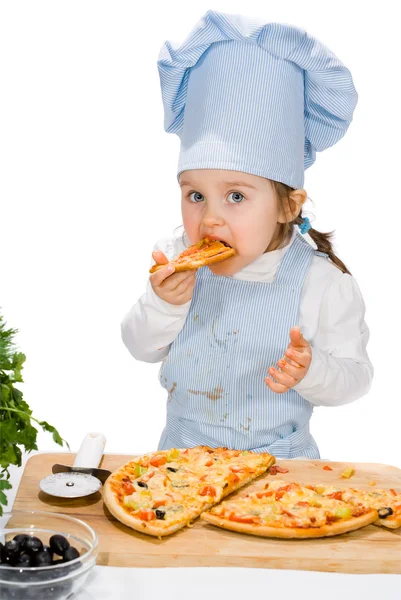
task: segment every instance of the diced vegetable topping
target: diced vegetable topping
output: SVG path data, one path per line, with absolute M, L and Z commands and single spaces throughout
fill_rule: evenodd
M 216 490 L 213 486 L 207 485 L 200 490 L 199 495 L 202 496 L 208 496 L 215 497 L 216 495 Z
M 341 476 L 344 478 L 350 478 L 353 474 L 354 476 L 355 470 L 352 466 L 351 466 L 349 466 L 345 468 Z
M 141 466 L 140 464 L 136 463 L 134 469 L 134 473 L 135 477 L 139 477 L 143 475 L 147 472 L 147 468 Z
M 164 465 L 167 461 L 167 457 L 163 455 L 161 456 L 156 456 L 154 457 L 149 461 L 152 466 L 157 467 Z

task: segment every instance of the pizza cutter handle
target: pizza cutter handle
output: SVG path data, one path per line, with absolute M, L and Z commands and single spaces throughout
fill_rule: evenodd
M 101 461 L 103 455 L 106 439 L 102 433 L 94 432 L 90 432 L 84 438 L 79 449 L 74 462 L 73 467 L 94 468 L 98 467 Z

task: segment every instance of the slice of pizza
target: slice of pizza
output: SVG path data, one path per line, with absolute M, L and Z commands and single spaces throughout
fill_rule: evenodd
M 353 505 L 360 505 L 371 508 L 376 509 L 378 513 L 378 518 L 374 523 L 374 525 L 395 529 L 401 527 L 401 493 L 397 493 L 394 489 L 375 489 L 365 490 L 350 488 L 339 488 L 332 486 L 311 486 L 318 492 L 326 496 L 339 499 Z
M 207 265 L 220 262 L 229 258 L 235 254 L 235 250 L 225 242 L 217 240 L 211 240 L 208 238 L 204 238 L 197 243 L 189 247 L 170 262 L 175 266 L 175 272 L 194 270 Z M 154 264 L 148 272 L 153 273 L 166 265 Z
M 168 535 L 188 525 L 202 513 L 210 508 L 224 497 L 255 479 L 262 474 L 276 461 L 272 455 L 237 451 L 224 448 L 215 449 L 204 446 L 187 449 L 174 449 L 147 454 L 132 460 L 111 474 L 103 487 L 103 499 L 110 512 L 120 521 L 131 528 L 149 535 L 160 537 Z
M 378 518 L 377 510 L 359 505 L 353 505 L 337 499 L 322 495 L 307 487 L 298 484 L 279 480 L 266 484 L 258 490 L 243 496 L 227 500 L 201 515 L 204 520 L 216 526 L 233 531 L 265 537 L 292 538 L 316 538 L 337 535 L 358 529 L 374 522 Z

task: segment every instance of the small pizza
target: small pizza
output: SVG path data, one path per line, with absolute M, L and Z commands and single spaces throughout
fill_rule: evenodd
M 275 461 L 274 457 L 266 453 L 259 454 L 251 452 L 199 446 L 191 449 L 173 449 L 146 454 L 129 462 L 110 475 L 103 488 L 103 499 L 110 512 L 120 521 L 131 528 L 149 535 L 160 537 L 168 535 L 188 525 L 203 512 L 209 509 L 223 498 L 263 474 Z
M 235 250 L 225 242 L 216 240 L 212 240 L 205 238 L 188 248 L 171 261 L 175 268 L 175 272 L 194 270 L 207 265 L 220 262 L 229 258 L 235 254 Z M 166 265 L 154 264 L 149 271 L 152 274 Z
M 395 529 L 401 527 L 401 493 L 397 493 L 394 489 L 384 489 L 364 490 L 349 488 L 342 489 L 332 486 L 311 486 L 316 491 L 326 496 L 339 499 L 353 505 L 361 505 L 371 508 L 376 509 L 378 513 L 378 518 L 374 523 L 374 525 Z
M 233 531 L 265 537 L 292 538 L 315 538 L 338 535 L 361 528 L 372 523 L 378 519 L 378 513 L 376 509 L 358 504 L 351 504 L 327 495 L 321 494 L 307 486 L 302 486 L 297 483 L 276 480 L 266 484 L 259 490 L 241 497 L 237 497 L 223 502 L 201 515 L 204 520 L 219 527 Z

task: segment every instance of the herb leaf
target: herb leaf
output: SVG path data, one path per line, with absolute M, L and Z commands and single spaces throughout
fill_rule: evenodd
M 7 499 L 3 491 L 12 487 L 9 481 L 10 475 L 8 468 L 11 465 L 21 466 L 22 460 L 22 450 L 28 452 L 38 449 L 36 441 L 38 430 L 32 423 L 38 424 L 45 431 L 52 433 L 53 440 L 61 446 L 65 444 L 69 450 L 69 445 L 60 435 L 56 428 L 45 421 L 39 421 L 32 416 L 32 411 L 27 403 L 23 399 L 23 392 L 13 385 L 19 383 L 23 383 L 22 372 L 26 358 L 24 354 L 17 351 L 13 339 L 18 330 L 6 328 L 2 315 L 0 313 L 0 469 L 0 517 L 3 513 L 2 506 L 7 505 Z

